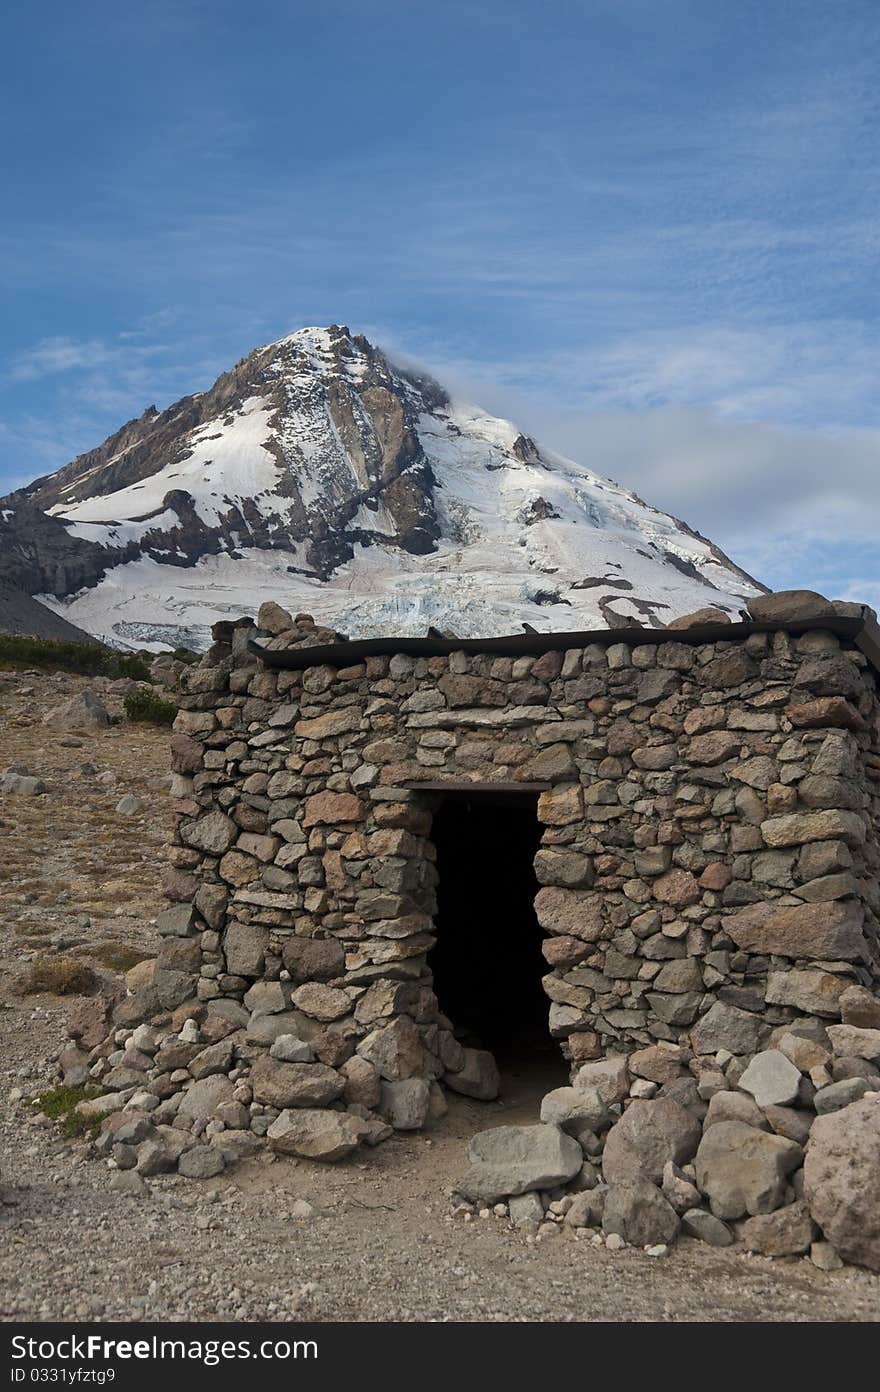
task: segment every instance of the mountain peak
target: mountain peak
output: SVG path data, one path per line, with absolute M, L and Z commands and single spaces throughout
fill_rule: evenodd
M 211 622 L 256 609 L 268 597 L 353 634 L 422 633 L 432 624 L 468 637 L 519 629 L 524 622 L 544 630 L 640 623 L 659 627 L 683 612 L 711 604 L 734 613 L 758 586 L 709 541 L 600 474 L 545 449 L 512 424 L 451 397 L 428 376 L 393 364 L 380 349 L 342 325 L 303 328 L 249 354 L 204 391 L 126 423 L 100 446 L 0 502 L 0 580 L 43 596 L 68 618 L 113 643 L 204 643 Z

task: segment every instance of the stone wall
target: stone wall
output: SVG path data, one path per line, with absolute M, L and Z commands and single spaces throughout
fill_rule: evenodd
M 347 1110 L 369 1128 L 377 1111 L 394 1126 L 416 1128 L 444 1107 L 438 1081 L 473 1096 L 491 1096 L 497 1083 L 491 1058 L 461 1046 L 438 1009 L 425 959 L 433 940 L 436 873 L 431 838 L 432 794 L 412 786 L 421 782 L 540 784 L 537 918 L 545 931 L 549 1028 L 573 1064 L 663 1041 L 687 1043 L 695 1055 L 749 1055 L 763 1047 L 774 1028 L 803 1016 L 838 1021 L 843 990 L 878 982 L 877 887 L 880 760 L 876 674 L 852 640 L 831 631 L 855 607 L 825 605 L 811 622 L 771 613 L 765 628 L 699 642 L 687 627 L 655 634 L 607 633 L 568 650 L 499 657 L 484 653 L 354 656 L 349 666 L 274 667 L 282 650 L 327 644 L 336 637 L 271 605 L 260 610 L 263 629 L 227 626 L 201 666 L 191 670 L 172 742 L 179 820 L 164 887 L 173 906 L 159 921 L 164 938 L 154 982 L 163 1009 L 184 1011 L 193 994 L 208 1013 L 242 1029 L 253 1060 L 254 1097 L 272 1111 L 290 1105 L 282 1083 L 283 1060 L 259 1057 L 275 1038 L 295 1036 L 318 1071 L 296 1105 Z M 248 646 L 254 637 L 269 644 L 263 661 Z

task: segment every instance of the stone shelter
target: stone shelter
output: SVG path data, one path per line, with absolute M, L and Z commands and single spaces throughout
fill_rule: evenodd
M 158 921 L 163 938 L 154 983 L 163 1010 L 180 1012 L 190 1000 L 243 1033 L 255 1099 L 276 1110 L 269 1133 L 280 1149 L 337 1159 L 379 1126 L 416 1130 L 444 1111 L 443 1087 L 477 1098 L 493 1098 L 507 1055 L 552 1047 L 574 1072 L 587 1062 L 656 1045 L 686 1046 L 692 1056 L 750 1056 L 798 1021 L 839 1022 L 844 992 L 877 988 L 880 776 L 880 632 L 873 611 L 804 591 L 755 598 L 740 623 L 710 609 L 658 629 L 640 628 L 463 640 L 442 635 L 349 641 L 271 603 L 253 620 L 216 625 L 212 650 L 189 674 L 172 738 L 178 817 L 164 888 L 173 905 Z M 280 1074 L 298 1059 L 310 1061 L 292 1099 Z M 331 1142 L 311 1146 L 318 1116 L 332 1129 Z

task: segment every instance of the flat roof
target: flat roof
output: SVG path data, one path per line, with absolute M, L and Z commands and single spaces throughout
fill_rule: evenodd
M 788 621 L 756 621 L 702 624 L 683 629 L 630 627 L 566 632 L 529 632 L 491 637 L 465 638 L 398 636 L 345 640 L 314 646 L 270 647 L 251 639 L 248 646 L 269 668 L 299 670 L 320 665 L 350 667 L 366 657 L 382 655 L 445 656 L 457 652 L 503 656 L 519 656 L 586 647 L 593 644 L 609 646 L 620 642 L 633 646 L 677 642 L 696 645 L 710 642 L 743 640 L 753 634 L 783 632 L 800 634 L 821 629 L 852 641 L 863 652 L 876 671 L 880 672 L 880 627 L 866 607 L 860 616 L 835 615 Z

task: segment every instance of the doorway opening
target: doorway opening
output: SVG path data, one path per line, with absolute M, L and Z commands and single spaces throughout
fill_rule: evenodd
M 548 1029 L 549 1002 L 541 983 L 548 968 L 540 949 L 544 936 L 535 914 L 534 900 L 539 888 L 532 863 L 543 832 L 537 817 L 537 793 L 482 788 L 444 792 L 433 818 L 431 837 L 437 852 L 437 886 L 436 943 L 428 958 L 439 1004 L 462 1042 L 490 1050 L 507 1078 L 551 1077 L 543 1089 L 568 1080 L 562 1056 Z

